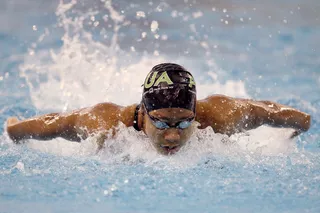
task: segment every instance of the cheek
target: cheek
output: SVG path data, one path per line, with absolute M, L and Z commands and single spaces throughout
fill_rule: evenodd
M 190 140 L 188 139 L 192 136 L 193 132 L 193 128 L 188 128 L 188 129 L 182 132 L 181 135 L 180 135 L 183 140 Z
M 150 125 L 146 128 L 146 133 L 150 139 L 153 139 L 151 140 L 156 141 L 163 137 L 162 135 L 154 126 Z
M 155 141 L 156 142 L 160 141 L 163 137 L 163 133 L 160 132 L 156 129 L 155 129 L 152 134 L 152 137 Z

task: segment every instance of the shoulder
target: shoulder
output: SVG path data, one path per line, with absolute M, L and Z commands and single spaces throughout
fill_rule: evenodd
M 104 111 L 108 110 L 106 111 L 113 110 L 121 110 L 123 107 L 119 105 L 109 102 L 102 102 L 104 103 L 99 103 L 95 105 L 92 107 L 91 108 L 92 111 Z
M 236 98 L 228 96 L 222 95 L 211 95 L 204 99 L 197 101 L 200 103 L 206 103 L 210 105 L 214 104 L 216 105 L 220 105 L 226 107 L 228 106 L 237 108 L 238 107 L 243 107 L 248 105 L 252 105 L 254 103 L 258 104 L 258 103 L 262 102 L 264 103 L 269 101 L 260 101 L 260 102 L 252 100 L 253 99 L 240 98 Z
M 114 114 L 119 114 L 124 107 L 110 102 L 102 102 L 104 103 L 99 103 L 91 107 L 86 110 L 87 111 L 91 114 L 99 115 L 101 116 L 106 115 L 110 116 Z
M 88 131 L 89 132 L 93 132 L 102 129 L 106 130 L 116 126 L 120 120 L 121 118 L 121 111 L 123 107 L 113 103 L 106 102 L 104 103 L 99 103 L 91 107 L 81 109 L 75 112 L 76 116 L 76 126 L 81 127 L 86 127 Z
M 78 118 L 82 120 L 85 119 L 93 120 L 100 119 L 105 119 L 110 118 L 108 119 L 116 118 L 123 107 L 115 104 L 113 103 L 106 102 L 104 103 L 99 103 L 93 106 L 85 108 L 80 109 L 72 112 L 72 114 L 77 116 Z
M 209 117 L 214 115 L 216 118 L 220 117 L 224 117 L 227 113 L 225 112 L 231 111 L 229 110 L 234 109 L 235 104 L 235 100 L 234 98 L 223 95 L 211 95 L 204 99 L 197 101 L 196 112 L 197 115 L 206 117 L 209 116 Z
M 208 105 L 215 104 L 219 105 L 222 104 L 235 103 L 236 101 L 236 99 L 228 96 L 217 94 L 219 95 L 211 95 L 205 98 L 206 99 L 198 100 L 197 103 L 204 104 L 210 104 Z
M 197 101 L 197 114 L 205 114 L 206 117 L 209 113 L 213 115 L 217 118 L 226 119 L 226 116 L 229 116 L 234 114 L 242 110 L 246 105 L 246 100 L 244 99 L 235 98 L 223 95 L 211 95 L 204 99 Z
M 109 103 L 107 102 L 105 103 L 100 103 L 92 107 L 91 112 L 91 114 L 93 114 L 105 120 L 109 120 L 120 121 L 126 125 L 127 126 L 131 126 L 131 122 L 132 124 L 134 120 L 135 109 L 136 111 L 137 104 L 135 104 L 127 106 L 121 106 L 113 103 Z

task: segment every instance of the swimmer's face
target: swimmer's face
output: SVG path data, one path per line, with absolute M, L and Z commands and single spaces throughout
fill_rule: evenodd
M 162 109 L 154 110 L 150 112 L 145 114 L 144 123 L 145 121 L 145 132 L 151 140 L 153 145 L 159 153 L 167 155 L 176 153 L 188 140 L 192 134 L 194 129 L 192 124 L 194 121 L 195 115 L 193 111 L 185 109 L 177 108 L 166 108 Z

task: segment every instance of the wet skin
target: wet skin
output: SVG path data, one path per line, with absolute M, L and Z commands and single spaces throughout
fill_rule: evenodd
M 57 137 L 61 137 L 71 141 L 77 141 L 79 142 L 93 134 L 97 134 L 101 136 L 97 141 L 99 149 L 104 147 L 105 138 L 116 136 L 119 123 L 123 124 L 127 127 L 132 127 L 135 121 L 134 117 L 137 104 L 124 107 L 111 103 L 101 103 L 91 107 L 85 108 L 66 113 L 53 113 L 31 118 L 21 121 L 14 117 L 8 118 L 7 123 L 7 131 L 10 138 L 16 143 L 20 143 L 27 139 L 49 140 Z M 292 128 L 296 131 L 291 135 L 294 137 L 306 131 L 310 128 L 311 120 L 311 116 L 294 108 L 273 102 L 234 98 L 221 95 L 214 95 L 202 100 L 198 100 L 196 106 L 196 115 L 195 120 L 199 124 L 198 128 L 202 129 L 210 127 L 217 133 L 230 135 L 236 133 L 256 128 L 262 125 L 285 128 Z M 163 154 L 172 154 L 179 150 L 188 140 L 192 134 L 192 126 L 185 129 L 170 128 L 162 130 L 157 129 L 153 124 L 142 106 L 138 113 L 138 127 L 149 137 L 151 142 L 158 151 Z M 184 119 L 194 116 L 193 112 L 189 110 L 172 108 L 153 110 L 150 115 L 164 121 L 167 121 L 171 126 Z

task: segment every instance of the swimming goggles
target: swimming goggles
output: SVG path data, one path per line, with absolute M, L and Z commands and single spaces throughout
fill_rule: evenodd
M 155 127 L 158 129 L 166 129 L 170 128 L 185 129 L 189 127 L 194 119 L 194 117 L 191 117 L 182 121 L 180 121 L 172 125 L 166 122 L 162 121 L 159 119 L 153 116 L 151 116 L 147 111 L 147 114 Z

